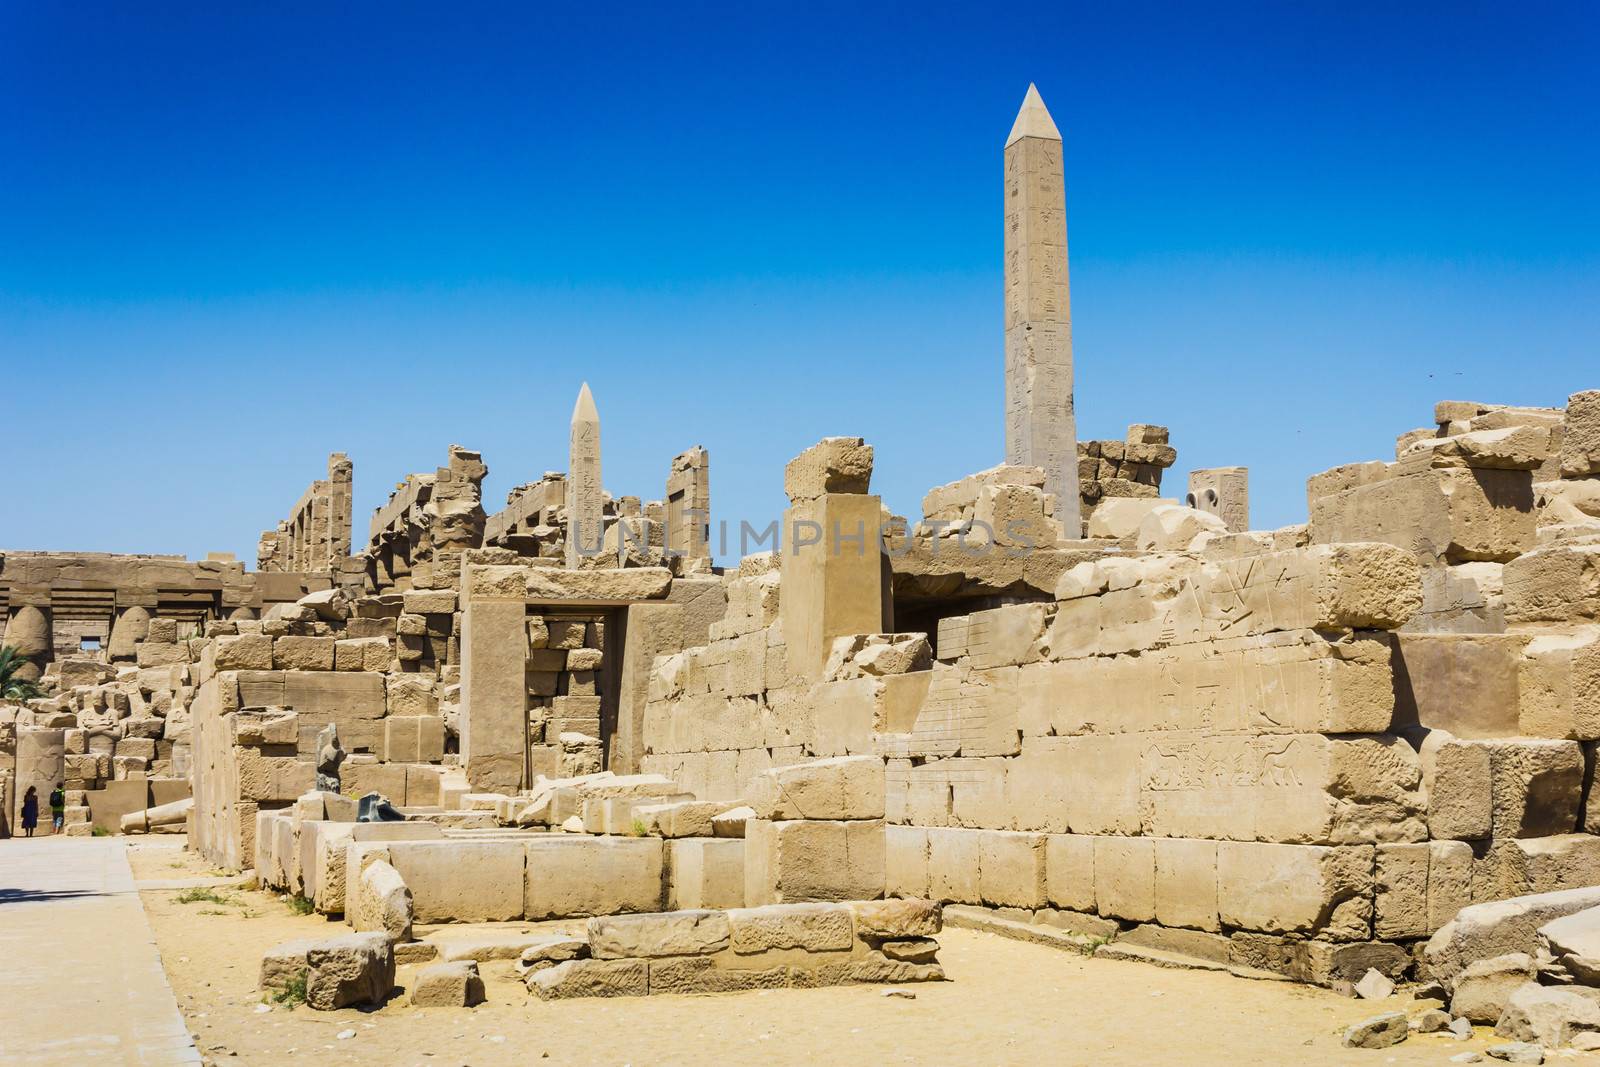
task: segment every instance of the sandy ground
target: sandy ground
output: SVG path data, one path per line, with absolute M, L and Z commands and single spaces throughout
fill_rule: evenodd
M 585 1065 L 836 1064 L 1196 1065 L 1447 1064 L 1451 1055 L 1497 1043 L 1485 1027 L 1469 1042 L 1418 1034 L 1399 1046 L 1379 1051 L 1343 1049 L 1339 1039 L 1344 1026 L 1382 1011 L 1404 1009 L 1403 996 L 1378 1004 L 1345 999 L 1310 987 L 1104 960 L 952 928 L 940 936 L 948 982 L 907 986 L 915 1000 L 888 998 L 879 986 L 543 1003 L 528 994 L 507 963 L 483 965 L 489 1002 L 472 1009 L 413 1009 L 402 990 L 381 1010 L 321 1013 L 303 1007 L 262 1009 L 255 981 L 262 951 L 283 940 L 347 931 L 319 916 L 296 915 L 277 897 L 254 890 L 219 890 L 229 903 L 177 903 L 177 890 L 141 892 L 170 982 L 206 1062 L 251 1065 L 294 1063 L 496 1067 L 537 1063 Z M 194 856 L 154 840 L 129 852 L 136 879 L 173 879 L 211 874 Z M 497 929 L 460 927 L 439 931 L 436 938 Z M 1566 1053 L 1576 1062 L 1600 1063 L 1600 1055 Z M 397 983 L 407 986 L 414 969 L 401 968 Z M 532 929 L 528 924 L 507 924 L 499 930 Z

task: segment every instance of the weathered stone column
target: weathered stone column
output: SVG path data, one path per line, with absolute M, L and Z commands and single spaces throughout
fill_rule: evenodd
M 580 538 L 584 553 L 595 555 L 603 540 L 603 495 L 601 466 L 599 417 L 588 384 L 583 383 L 575 406 L 571 423 L 569 469 L 566 485 L 566 509 L 567 527 L 564 558 L 569 569 L 580 565 Z
M 1248 470 L 1244 466 L 1191 470 L 1188 479 L 1187 506 L 1218 516 L 1226 523 L 1229 532 L 1239 533 L 1249 530 Z
M 709 528 L 710 501 L 708 452 L 698 445 L 674 457 L 666 486 L 666 547 L 674 553 L 681 554 L 686 565 L 679 570 L 681 574 L 694 569 L 690 561 L 710 559 Z
M 782 532 L 780 614 L 791 674 L 814 680 L 819 677 L 834 637 L 885 630 L 881 498 L 868 494 L 873 462 L 873 449 L 860 438 L 827 438 L 791 461 L 785 470 L 785 487 L 791 506 L 786 510 Z
M 1073 384 L 1073 363 L 1062 140 L 1035 87 L 1030 85 L 1004 149 L 1004 235 L 1006 458 L 1008 464 L 1041 467 L 1045 472 L 1045 491 L 1056 496 L 1054 514 L 1069 539 L 1081 538 L 1082 532 Z
M 145 606 L 132 605 L 123 609 L 117 617 L 112 627 L 108 644 L 108 656 L 113 661 L 135 660 L 136 644 L 147 637 L 152 614 Z
M 50 830 L 49 795 L 57 784 L 64 781 L 65 733 L 64 729 L 19 727 L 17 731 L 16 770 L 13 786 L 13 833 L 21 834 L 21 806 L 28 787 L 36 787 L 40 816 L 40 828 L 34 832 L 48 834 Z
M 466 775 L 474 791 L 514 793 L 526 783 L 527 740 L 526 661 L 528 648 L 525 570 L 519 566 L 464 565 L 462 574 L 461 701 L 459 720 L 460 751 Z

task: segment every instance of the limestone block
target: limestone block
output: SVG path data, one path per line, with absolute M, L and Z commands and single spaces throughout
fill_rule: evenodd
M 885 855 L 886 895 L 922 898 L 930 895 L 928 830 L 924 827 L 889 825 L 885 827 Z
M 1491 750 L 1483 745 L 1456 739 L 1446 731 L 1434 730 L 1425 738 L 1419 754 L 1423 770 L 1423 786 L 1428 798 L 1427 819 L 1429 836 L 1436 839 L 1474 840 L 1488 837 L 1491 831 L 1494 811 Z
M 1146 832 L 1160 836 L 1217 837 L 1290 843 L 1347 843 L 1423 840 L 1425 832 L 1420 760 L 1407 743 L 1395 736 L 1335 738 L 1312 734 L 1229 737 L 1177 731 L 1139 743 L 1139 800 Z M 1220 766 L 1235 768 L 1230 776 L 1207 776 L 1202 769 Z M 1073 821 L 1074 831 L 1086 828 Z
M 1336 940 L 1359 940 L 1371 937 L 1375 851 L 1369 846 L 1337 847 L 1221 841 L 1218 846 L 1218 887 L 1220 916 L 1225 925 L 1269 933 L 1314 934 Z
M 633 817 L 639 820 L 649 834 L 665 838 L 714 837 L 713 818 L 727 809 L 729 805 L 724 802 L 691 800 L 660 803 L 643 803 L 633 809 Z
M 1600 1030 L 1600 1003 L 1590 990 L 1561 989 L 1548 987 L 1530 981 L 1512 992 L 1495 1027 L 1496 1036 L 1550 1048 L 1567 1048 L 1580 1033 L 1593 1037 Z
M 833 437 L 825 438 L 790 461 L 785 467 L 785 491 L 791 503 L 814 500 L 826 494 L 863 494 L 868 493 L 873 466 L 873 449 L 860 438 Z
M 1137 921 L 1147 922 L 1155 918 L 1155 877 L 1153 840 L 1145 838 L 1104 836 L 1093 838 L 1096 910 L 1102 915 Z
M 1154 898 L 1155 920 L 1164 926 L 1183 927 L 1212 931 L 1220 929 L 1217 878 L 1217 843 L 1209 840 L 1170 838 L 1153 839 L 1154 859 Z
M 1535 954 L 1540 946 L 1539 929 L 1552 920 L 1600 906 L 1600 885 L 1470 905 L 1463 909 L 1430 938 L 1423 957 L 1435 978 L 1449 985 L 1472 962 L 1513 953 Z
M 1490 752 L 1492 791 L 1492 832 L 1495 837 L 1519 838 L 1571 833 L 1577 828 L 1583 793 L 1584 762 L 1580 746 L 1572 741 L 1515 738 L 1479 742 Z
M 979 895 L 983 902 L 992 906 L 1030 908 L 1042 907 L 1047 903 L 1045 837 L 1040 834 L 987 830 L 979 832 L 979 866 L 978 875 Z
M 270 670 L 273 665 L 273 639 L 264 635 L 241 635 L 216 638 L 213 643 L 215 670 Z
M 1090 735 L 1074 737 L 1023 738 L 1020 755 L 1007 769 L 1005 783 L 1008 805 L 1014 814 L 1016 828 L 1056 833 L 1069 831 L 1093 834 L 1137 833 L 1140 829 L 1141 755 L 1148 743 L 1137 735 Z
M 1377 845 L 1374 881 L 1374 933 L 1378 938 L 1399 940 L 1424 937 L 1431 933 L 1429 925 L 1429 874 L 1432 851 L 1431 843 Z
M 424 715 L 420 716 L 389 716 L 384 721 L 384 758 L 391 762 L 417 763 L 438 762 L 444 757 L 445 729 L 443 720 L 440 716 Z
M 649 962 L 644 960 L 605 960 L 577 959 L 533 972 L 529 977 L 529 989 L 542 999 L 561 999 L 579 997 L 643 996 L 649 993 Z
M 522 844 L 527 856 L 524 914 L 528 919 L 541 919 L 660 911 L 665 901 L 663 840 L 655 838 L 632 839 L 558 836 L 545 840 L 537 837 Z
M 391 656 L 390 642 L 384 637 L 366 637 L 357 639 L 342 639 L 335 642 L 334 670 L 339 671 L 382 671 L 387 669 Z
M 1227 524 L 1219 517 L 1193 508 L 1172 504 L 1165 504 L 1150 509 L 1139 525 L 1134 535 L 1135 547 L 1144 552 L 1186 552 L 1196 548 L 1198 539 L 1207 534 L 1226 534 Z
M 1600 627 L 1587 626 L 1570 633 L 1540 636 L 1528 642 L 1520 659 L 1518 674 L 1519 719 L 1520 733 L 1527 736 L 1587 740 L 1600 739 Z
M 1450 1007 L 1453 1014 L 1472 1023 L 1491 1024 L 1498 1021 L 1513 993 L 1533 978 L 1535 973 L 1532 957 L 1525 953 L 1512 953 L 1474 960 L 1447 984 L 1451 991 Z
M 744 840 L 706 837 L 674 838 L 667 843 L 670 870 L 667 906 L 673 909 L 744 907 Z
M 402 593 L 403 612 L 411 614 L 445 614 L 454 613 L 457 609 L 457 596 L 453 590 L 446 589 L 410 590 Z
M 1540 927 L 1538 932 L 1542 946 L 1580 982 L 1592 986 L 1600 976 L 1600 909 L 1591 908 L 1554 919 Z
M 395 966 L 391 940 L 383 932 L 349 934 L 317 942 L 307 949 L 306 1004 L 316 1010 L 330 1010 L 358 1004 L 381 1005 L 393 988 Z
M 263 756 L 257 748 L 237 747 L 236 752 L 239 798 L 255 801 L 292 801 L 314 787 L 316 774 L 314 762 L 289 756 Z
M 1463 841 L 1430 841 L 1427 899 L 1428 914 L 1427 929 L 1430 936 L 1453 918 L 1461 909 L 1472 904 L 1471 880 L 1474 857 L 1471 846 Z
M 462 642 L 461 709 L 459 719 L 460 751 L 467 776 L 474 788 L 514 793 L 523 786 L 527 743 L 527 701 L 524 662 L 525 603 L 520 599 L 502 599 L 469 599 L 463 609 Z
M 750 904 L 788 903 L 818 901 L 874 899 L 883 895 L 885 883 L 884 821 L 880 820 L 842 821 L 772 821 L 750 818 L 745 827 L 745 899 Z
M 284 942 L 269 949 L 263 956 L 259 971 L 258 987 L 263 994 L 279 992 L 292 982 L 307 975 L 307 952 L 319 942 L 314 937 Z
M 386 843 L 391 862 L 413 893 L 415 921 L 423 923 L 507 921 L 524 917 L 523 888 L 527 846 L 519 840 L 405 840 Z M 351 876 L 347 860 L 347 882 Z
M 1045 622 L 1045 607 L 1041 604 L 1022 604 L 975 612 L 970 616 L 967 633 L 967 654 L 972 667 L 981 669 L 1032 662 L 1040 659 Z
M 1544 893 L 1600 884 L 1600 838 L 1586 833 L 1574 833 L 1511 841 L 1503 853 L 1508 869 L 1504 875 L 1518 893 Z
M 1568 478 L 1600 473 L 1600 389 L 1574 393 L 1569 397 L 1564 420 L 1564 432 L 1561 443 L 1560 456 L 1562 475 Z
M 1084 835 L 1050 834 L 1045 839 L 1047 890 L 1047 900 L 1053 907 L 1082 912 L 1093 912 L 1095 908 L 1095 837 Z
M 377 861 L 367 865 L 361 872 L 358 886 L 354 895 L 355 911 L 346 917 L 356 931 L 385 931 L 395 942 L 412 940 L 413 904 L 412 894 L 397 870 L 389 862 Z
M 527 599 L 549 601 L 575 601 L 589 603 L 611 603 L 658 599 L 666 597 L 673 583 L 671 572 L 665 568 L 643 567 L 620 569 L 597 569 L 569 570 L 558 567 L 537 566 L 525 568 Z
M 412 1005 L 426 1007 L 471 1007 L 485 1000 L 484 986 L 476 961 L 462 960 L 439 963 L 422 968 L 415 977 L 411 998 Z
M 1549 430 L 1543 427 L 1519 425 L 1494 429 L 1482 429 L 1441 437 L 1431 436 L 1417 440 L 1397 455 L 1401 461 L 1424 461 L 1435 467 L 1460 467 L 1509 470 L 1536 470 L 1549 458 Z
M 1600 618 L 1600 543 L 1560 543 L 1525 553 L 1506 563 L 1503 574 L 1506 619 L 1508 623 L 1579 622 Z
M 848 951 L 853 947 L 855 938 L 854 913 L 846 904 L 810 903 L 806 904 L 779 904 L 728 910 L 727 917 L 730 924 L 732 950 L 739 955 L 749 955 L 784 949 L 802 949 L 808 952 Z
M 769 820 L 882 820 L 885 809 L 885 770 L 883 760 L 876 756 L 848 756 L 821 760 L 784 767 L 776 767 L 757 776 L 750 785 L 749 801 L 758 818 Z
M 385 691 L 386 711 L 389 716 L 424 716 L 437 714 L 439 703 L 433 679 L 429 675 L 409 674 L 392 674 L 387 677 Z
M 1087 531 L 1090 538 L 1105 538 L 1121 540 L 1135 536 L 1146 518 L 1156 508 L 1177 505 L 1175 500 L 1164 498 L 1113 497 L 1102 499 L 1089 516 Z
M 1535 527 L 1531 473 L 1517 470 L 1443 469 L 1421 466 L 1416 470 L 1397 464 L 1405 473 L 1311 499 L 1311 532 L 1313 543 L 1381 541 L 1421 554 L 1428 562 L 1460 563 L 1475 560 L 1508 560 L 1532 547 Z
M 643 915 L 595 917 L 588 921 L 588 935 L 593 957 L 597 959 L 621 959 L 712 954 L 729 948 L 731 929 L 727 912 L 695 909 Z
M 1396 634 L 1395 639 L 1394 673 L 1396 693 L 1396 725 L 1446 730 L 1458 738 L 1510 737 L 1518 735 L 1518 665 L 1527 639 L 1516 634 Z
M 333 671 L 334 638 L 329 637 L 283 636 L 273 639 L 273 669 L 288 671 Z

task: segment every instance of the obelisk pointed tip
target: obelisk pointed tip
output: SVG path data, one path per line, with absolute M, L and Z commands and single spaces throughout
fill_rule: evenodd
M 573 423 L 584 422 L 598 422 L 598 412 L 588 385 L 585 381 L 581 387 L 575 406 L 572 418 Z
M 1006 143 L 1007 147 L 1023 137 L 1034 137 L 1060 141 L 1061 136 L 1035 85 L 1030 83 Z

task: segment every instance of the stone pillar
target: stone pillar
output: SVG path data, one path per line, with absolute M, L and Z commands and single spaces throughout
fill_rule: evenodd
M 782 535 L 780 613 L 790 673 L 813 681 L 820 676 L 833 639 L 843 635 L 883 632 L 885 625 L 881 500 L 868 492 L 873 462 L 873 449 L 859 438 L 827 438 L 791 461 L 785 470 L 785 488 L 791 504 L 785 513 Z
M 1034 86 L 1030 86 L 1004 149 L 1004 232 L 1006 463 L 1044 468 L 1046 492 L 1055 495 L 1055 516 L 1070 540 L 1083 537 L 1078 474 L 1062 138 Z
M 703 447 L 698 445 L 673 458 L 666 486 L 666 548 L 675 553 L 679 553 L 686 564 L 690 561 L 710 558 L 709 526 L 710 506 L 709 473 L 709 455 Z
M 629 605 L 623 617 L 623 632 L 619 643 L 611 632 L 606 636 L 611 649 L 621 648 L 621 660 L 617 693 L 617 713 L 615 737 L 611 749 L 608 768 L 619 774 L 639 773 L 644 752 L 644 717 L 652 665 L 655 657 L 680 651 L 683 647 L 683 607 L 678 604 L 640 604 Z
M 35 835 L 50 833 L 49 795 L 57 784 L 64 782 L 65 733 L 64 729 L 19 727 L 17 733 L 15 776 L 12 786 L 12 824 L 15 833 L 21 834 L 21 806 L 28 787 L 33 786 L 37 790 L 40 824 Z
M 30 662 L 18 670 L 17 676 L 26 681 L 38 681 L 43 673 L 44 664 L 48 661 L 53 646 L 52 631 L 49 619 L 41 608 L 27 603 L 13 609 L 6 627 L 0 645 L 13 647 Z
M 1226 467 L 1191 471 L 1188 480 L 1187 506 L 1218 516 L 1224 521 L 1229 532 L 1239 533 L 1249 530 L 1248 468 L 1243 467 Z
M 331 453 L 328 462 L 329 485 L 330 543 L 328 547 L 328 566 L 335 569 L 339 562 L 351 554 L 353 519 L 353 465 L 347 455 L 342 453 Z
M 601 465 L 599 416 L 588 385 L 583 383 L 571 419 L 569 470 L 566 485 L 566 524 L 565 562 L 568 568 L 578 567 L 582 558 L 579 549 L 580 538 L 584 553 L 595 556 L 603 540 L 603 495 Z
M 460 709 L 458 724 L 462 764 L 473 792 L 515 793 L 526 784 L 527 738 L 527 682 L 525 676 L 528 644 L 525 570 L 519 566 L 488 566 L 468 564 L 463 567 L 461 595 L 462 607 Z

